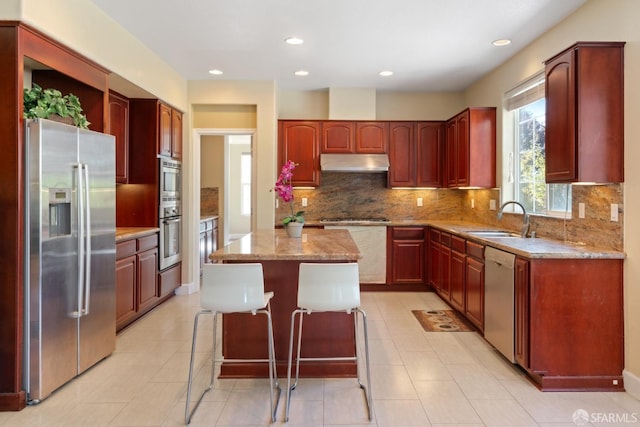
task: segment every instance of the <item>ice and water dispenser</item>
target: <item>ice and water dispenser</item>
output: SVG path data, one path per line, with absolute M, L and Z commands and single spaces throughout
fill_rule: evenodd
M 49 188 L 49 237 L 56 237 L 71 234 L 71 188 Z

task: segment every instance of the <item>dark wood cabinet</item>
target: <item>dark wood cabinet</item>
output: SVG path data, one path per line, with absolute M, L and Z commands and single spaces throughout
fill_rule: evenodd
M 284 120 L 278 122 L 278 148 L 279 166 L 281 167 L 289 160 L 298 164 L 294 172 L 292 184 L 295 186 L 304 186 L 317 187 L 320 182 L 320 140 L 321 124 L 317 121 L 294 121 Z
M 162 301 L 174 294 L 175 289 L 177 289 L 181 284 L 181 262 L 173 266 L 158 273 L 158 284 L 160 291 L 160 297 Z
M 356 126 L 354 121 L 323 121 L 321 124 L 322 132 L 321 149 L 321 153 L 355 153 L 356 149 L 355 139 L 355 130 Z
M 623 259 L 530 259 L 516 258 L 515 273 L 515 346 L 516 360 L 527 372 L 532 381 L 540 388 L 547 391 L 590 390 L 623 390 L 624 347 L 623 338 Z
M 394 285 L 422 285 L 426 284 L 425 277 L 425 231 L 424 227 L 388 227 L 387 232 L 388 247 L 387 260 L 387 284 Z
M 624 42 L 579 42 L 545 62 L 546 127 L 545 144 L 545 163 L 546 183 L 595 182 L 604 183 L 624 181 L 624 65 Z
M 442 179 L 442 157 L 441 153 L 444 133 L 444 122 L 389 122 L 389 156 L 390 166 L 388 176 L 388 186 L 393 187 L 440 187 Z
M 496 182 L 496 107 L 478 107 L 467 109 L 447 121 L 446 126 L 446 183 L 448 187 L 470 187 L 495 188 Z
M 480 331 L 484 331 L 484 246 L 474 242 L 466 241 L 465 278 L 465 315 Z
M 465 240 L 456 236 L 451 236 L 451 244 L 450 269 L 449 279 L 450 287 L 449 302 L 451 306 L 460 312 L 465 314 L 465 294 L 466 290 L 465 275 L 466 265 Z
M 527 260 L 516 256 L 515 264 L 514 281 L 515 317 L 515 341 L 514 356 L 517 363 L 525 369 L 529 369 L 529 335 L 528 331 L 529 321 L 529 264 Z
M 416 155 L 415 122 L 391 122 L 389 128 L 389 159 L 390 165 L 388 175 L 388 182 L 390 187 L 411 187 L 416 185 L 416 164 L 417 160 Z
M 388 142 L 389 123 L 381 121 L 372 121 L 368 122 L 360 121 L 356 121 L 356 145 L 355 147 L 356 153 L 383 154 L 387 152 Z
M 157 154 L 161 156 L 170 157 L 177 159 L 181 159 L 182 153 L 182 113 L 165 104 L 160 102 L 158 105 L 158 112 L 159 134 L 157 150 Z
M 371 154 L 382 154 L 387 152 L 388 142 L 389 123 L 382 121 L 332 121 L 319 121 L 322 130 L 321 145 L 321 153 L 348 153 Z
M 199 237 L 200 251 L 200 277 L 202 277 L 202 269 L 204 264 L 211 263 L 210 255 L 217 250 L 217 238 L 218 226 L 217 217 L 208 217 L 200 221 L 200 233 Z
M 160 302 L 160 296 L 158 284 L 158 235 L 155 233 L 151 235 L 118 242 L 116 248 L 116 329 L 120 330 L 134 321 L 155 306 Z
M 109 119 L 107 132 L 115 137 L 116 147 L 115 145 L 116 163 L 115 179 L 117 183 L 128 183 L 129 157 L 129 100 L 125 97 L 118 94 L 110 90 L 109 95 L 109 102 L 108 115 Z
M 416 125 L 416 187 L 441 187 L 442 183 L 442 167 L 443 161 L 442 148 L 444 141 L 444 135 L 445 131 L 444 122 L 418 122 Z

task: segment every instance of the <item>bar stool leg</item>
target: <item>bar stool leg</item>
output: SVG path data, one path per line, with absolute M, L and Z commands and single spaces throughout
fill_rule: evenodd
M 185 424 L 189 424 L 192 416 L 202 400 L 205 394 L 213 388 L 215 377 L 215 359 L 216 343 L 217 321 L 217 314 L 209 310 L 202 310 L 196 314 L 192 339 L 192 347 L 190 359 L 190 363 L 185 410 Z M 200 396 L 192 411 L 189 411 L 193 379 L 193 372 L 194 368 L 196 344 L 199 319 L 201 314 L 213 314 L 213 345 L 211 357 L 212 363 L 210 383 Z

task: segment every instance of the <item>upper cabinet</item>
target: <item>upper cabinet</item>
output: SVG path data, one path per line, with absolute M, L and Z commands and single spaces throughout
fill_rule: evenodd
M 389 126 L 388 122 L 364 122 L 358 121 L 356 124 L 356 153 L 383 154 L 387 152 Z
M 354 121 L 327 121 L 321 123 L 322 130 L 321 151 L 323 153 L 355 153 L 355 130 L 356 126 Z
M 320 144 L 321 124 L 317 121 L 282 120 L 278 122 L 278 147 L 279 167 L 289 160 L 294 161 L 297 165 L 294 171 L 292 183 L 293 186 L 308 186 L 315 187 L 319 186 L 320 180 Z
M 159 103 L 158 107 L 159 125 L 158 155 L 180 159 L 182 154 L 182 113 L 163 103 Z
M 496 187 L 496 176 L 495 172 L 496 166 L 496 107 L 479 107 L 467 109 L 447 121 L 446 126 L 446 185 L 451 188 L 460 187 L 469 187 L 492 188 Z
M 388 122 L 376 121 L 321 121 L 322 136 L 321 141 L 321 153 L 331 153 L 335 154 L 342 153 L 377 154 L 383 154 L 387 152 L 389 126 Z
M 444 128 L 443 122 L 390 122 L 389 127 L 389 155 L 390 165 L 388 179 L 390 187 L 441 187 L 441 164 L 442 158 L 441 154 Z
M 624 130 L 623 126 L 624 108 L 624 67 L 623 62 L 624 42 L 579 42 L 545 62 L 546 120 L 545 154 L 546 164 L 546 183 L 590 182 L 607 183 L 624 181 Z
M 129 99 L 111 91 L 110 90 L 109 95 L 108 117 L 109 117 L 107 133 L 115 136 L 116 145 L 115 149 L 116 155 L 116 166 L 115 177 L 117 183 L 128 183 L 129 155 L 129 128 Z

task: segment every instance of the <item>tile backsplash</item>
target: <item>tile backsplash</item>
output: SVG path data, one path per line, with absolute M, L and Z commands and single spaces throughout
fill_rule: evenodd
M 294 210 L 305 210 L 305 219 L 315 221 L 323 218 L 342 217 L 386 217 L 395 221 L 412 220 L 464 220 L 518 231 L 522 223 L 522 214 L 505 214 L 499 222 L 496 217 L 497 210 L 502 202 L 499 189 L 391 189 L 386 186 L 387 173 L 348 173 L 322 172 L 320 187 L 312 190 L 294 189 Z M 531 214 L 531 230 L 536 231 L 537 235 L 569 242 L 588 244 L 615 250 L 623 250 L 623 183 L 610 185 L 572 186 L 572 214 L 568 213 L 565 219 Z M 612 203 L 619 204 L 619 222 L 610 221 L 610 207 Z M 276 212 L 276 223 L 289 212 L 289 207 L 281 203 Z M 585 219 L 578 218 L 578 203 L 585 203 Z M 496 210 L 490 210 L 490 200 L 496 200 Z M 308 206 L 303 208 L 301 202 L 302 197 L 307 198 Z M 422 206 L 418 206 L 418 199 L 422 199 Z

